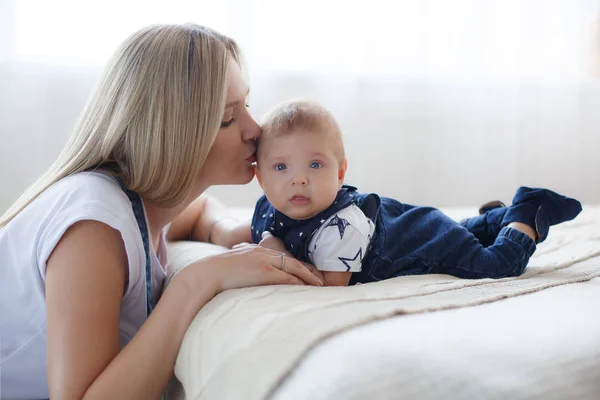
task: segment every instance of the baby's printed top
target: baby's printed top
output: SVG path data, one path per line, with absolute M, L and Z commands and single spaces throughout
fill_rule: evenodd
M 267 230 L 283 241 L 288 251 L 298 259 L 312 264 L 321 271 L 347 272 L 360 272 L 362 263 L 370 244 L 375 228 L 373 221 L 367 217 L 356 204 L 356 188 L 345 185 L 339 192 L 333 204 L 328 208 L 311 219 L 305 220 L 297 220 L 289 218 L 275 209 L 263 195 L 258 201 L 255 210 L 252 223 L 252 239 L 254 243 L 260 243 L 262 231 Z

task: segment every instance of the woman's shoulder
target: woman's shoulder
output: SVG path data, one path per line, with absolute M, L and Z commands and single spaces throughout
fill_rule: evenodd
M 68 229 L 77 223 L 85 221 L 96 221 L 108 226 L 119 232 L 124 243 L 130 267 L 130 283 L 136 283 L 139 274 L 136 267 L 143 264 L 145 257 L 144 248 L 130 200 L 114 177 L 103 171 L 77 172 L 61 179 L 52 185 L 19 214 L 14 221 L 14 229 L 29 232 L 36 238 L 35 250 L 40 267 L 40 273 L 45 274 L 45 262 L 59 241 Z
M 129 213 L 131 206 L 130 202 L 127 196 L 120 187 L 116 179 L 107 173 L 102 171 L 85 171 L 70 175 L 59 180 L 43 192 L 36 201 L 43 204 L 45 209 L 57 211 L 78 208 L 90 209 L 95 208 L 100 208 L 110 212 L 120 214 L 125 211 Z
M 116 194 L 124 194 L 121 189 L 116 179 L 108 173 L 100 170 L 101 171 L 85 171 L 72 174 L 59 180 L 50 187 L 46 192 L 63 193 L 74 193 L 89 197 L 112 197 Z

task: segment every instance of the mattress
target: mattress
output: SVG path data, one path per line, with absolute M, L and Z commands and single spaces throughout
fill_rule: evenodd
M 412 276 L 350 287 L 319 288 L 299 286 L 269 286 L 231 290 L 219 294 L 199 312 L 187 331 L 176 362 L 175 377 L 166 394 L 166 399 L 264 399 L 417 398 L 525 398 L 530 399 L 569 398 L 600 399 L 600 312 L 600 206 L 587 206 L 576 220 L 551 228 L 549 239 L 539 245 L 524 274 L 519 277 L 500 279 L 464 280 L 445 275 Z M 170 278 L 195 260 L 225 249 L 201 243 L 179 242 L 170 245 Z M 472 210 L 444 210 L 456 219 L 472 214 Z

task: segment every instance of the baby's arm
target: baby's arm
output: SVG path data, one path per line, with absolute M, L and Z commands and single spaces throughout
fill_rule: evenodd
M 324 286 L 348 286 L 353 272 L 334 272 L 324 271 L 323 274 L 325 283 Z
M 362 268 L 362 261 L 368 248 L 373 227 L 371 222 L 357 208 L 344 213 L 344 210 L 325 223 L 323 228 L 315 235 L 309 246 L 309 256 L 316 267 L 324 273 L 325 282 L 326 286 L 347 286 L 353 272 L 360 272 Z

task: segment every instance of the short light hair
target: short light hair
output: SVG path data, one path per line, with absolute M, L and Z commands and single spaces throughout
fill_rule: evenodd
M 323 106 L 313 101 L 299 100 L 294 100 L 281 103 L 269 111 L 262 117 L 261 122 L 262 133 L 259 142 L 258 151 L 260 154 L 260 142 L 266 140 L 270 137 L 276 137 L 296 133 L 303 131 L 328 135 L 332 135 L 336 142 L 335 154 L 340 164 L 346 159 L 341 129 L 330 111 Z

